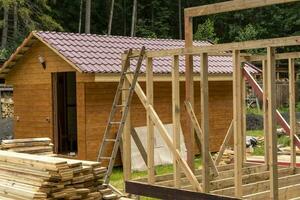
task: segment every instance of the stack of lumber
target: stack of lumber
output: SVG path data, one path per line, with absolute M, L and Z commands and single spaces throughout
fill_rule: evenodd
M 228 148 L 226 148 L 223 154 L 220 162 L 219 165 L 225 165 L 230 164 L 234 162 L 234 151 L 232 149 Z M 218 153 L 214 154 L 214 159 L 216 159 L 218 155 Z
M 278 148 L 279 150 L 278 154 L 283 155 L 290 155 L 291 153 L 291 147 L 290 146 L 286 146 L 284 147 L 280 147 Z M 296 155 L 300 155 L 300 150 L 297 146 L 296 149 Z
M 15 200 L 36 200 L 45 199 L 49 200 L 60 199 L 87 199 L 91 200 L 106 199 L 116 199 L 117 195 L 113 194 L 112 191 L 102 184 L 102 179 L 106 172 L 106 168 L 100 167 L 100 163 L 67 159 L 54 157 L 28 154 L 5 151 L 0 151 L 0 199 Z
M 14 113 L 13 106 L 14 106 L 14 102 L 13 101 L 12 96 L 8 95 L 6 95 L 2 98 L 1 99 L 1 109 L 2 113 L 1 113 L 3 118 L 12 118 Z
M 50 138 L 29 138 L 25 139 L 18 139 L 2 140 L 0 147 L 1 150 L 11 151 L 15 152 L 24 153 L 34 154 L 41 155 L 52 155 L 53 153 L 53 145 Z

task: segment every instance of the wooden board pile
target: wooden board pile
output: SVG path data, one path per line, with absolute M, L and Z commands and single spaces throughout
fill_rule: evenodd
M 34 154 L 41 155 L 53 155 L 53 145 L 50 138 L 28 138 L 26 139 L 18 139 L 2 140 L 0 147 L 1 150 L 11 151 L 15 152 L 24 153 Z
M 3 118 L 12 118 L 14 113 L 14 108 L 13 110 L 14 104 L 14 103 L 11 95 L 4 95 L 1 99 L 1 109 L 2 113 L 1 113 Z
M 113 194 L 112 191 L 102 184 L 102 179 L 106 172 L 106 168 L 100 167 L 100 163 L 94 162 L 74 160 L 45 156 L 20 153 L 5 151 L 0 150 L 0 199 L 15 200 L 37 200 L 46 199 L 50 200 L 55 199 L 86 199 L 90 200 L 107 199 L 116 199 L 117 195 Z
M 219 165 L 223 165 L 232 164 L 234 161 L 234 151 L 232 149 L 228 148 L 226 148 L 224 152 L 220 162 Z M 215 155 L 214 153 L 213 159 L 216 159 L 218 154 L 217 152 Z

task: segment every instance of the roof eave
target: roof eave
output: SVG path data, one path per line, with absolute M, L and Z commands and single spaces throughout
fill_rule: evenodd
M 120 74 L 118 73 L 95 73 L 95 82 L 118 82 L 120 79 Z M 209 74 L 208 80 L 211 81 L 232 81 L 232 74 L 230 73 L 226 74 Z M 172 80 L 171 74 L 154 74 L 153 76 L 153 80 L 156 82 L 168 82 Z M 140 74 L 139 77 L 138 81 L 140 81 L 145 82 L 146 80 L 145 74 Z M 200 81 L 200 75 L 195 73 L 194 76 L 194 81 Z M 180 74 L 179 79 L 181 81 L 185 81 L 185 77 L 184 74 Z

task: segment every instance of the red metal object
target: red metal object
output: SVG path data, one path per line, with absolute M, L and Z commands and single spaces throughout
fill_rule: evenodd
M 251 86 L 253 90 L 257 97 L 261 100 L 263 99 L 263 91 L 262 89 L 254 79 L 246 68 L 244 66 L 243 71 L 243 73 L 244 77 Z M 279 125 L 284 129 L 286 134 L 289 136 L 290 132 L 290 127 L 289 125 L 277 109 L 276 112 L 276 120 Z M 297 135 L 294 135 L 294 142 L 297 147 L 300 148 L 300 141 Z

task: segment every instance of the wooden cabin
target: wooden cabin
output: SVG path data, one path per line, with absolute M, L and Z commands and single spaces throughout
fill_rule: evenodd
M 184 41 L 167 39 L 152 39 L 129 37 L 51 32 L 32 32 L 4 65 L 0 72 L 1 77 L 5 78 L 6 84 L 12 85 L 14 89 L 14 138 L 43 137 L 50 137 L 54 142 L 56 153 L 67 154 L 71 152 L 81 159 L 95 160 L 104 132 L 120 76 L 121 64 L 121 54 L 130 48 L 139 49 L 144 45 L 148 50 L 170 49 L 184 46 Z M 209 101 L 210 105 L 209 112 L 211 133 L 210 138 L 210 151 L 218 151 L 232 119 L 232 58 L 228 56 L 209 56 Z M 156 59 L 154 63 L 154 105 L 164 123 L 172 123 L 171 104 L 171 70 L 170 61 Z M 135 96 L 131 108 L 132 123 L 134 127 L 146 126 L 146 112 L 141 104 Z M 199 59 L 194 62 L 195 68 L 195 105 L 198 117 L 200 116 Z M 184 81 L 184 56 L 180 60 L 180 79 Z M 182 82 L 180 93 L 181 97 L 182 109 L 185 93 L 184 82 Z M 197 46 L 211 45 L 209 42 L 199 41 L 193 43 Z M 142 73 L 138 81 L 145 88 L 145 77 Z M 183 133 L 187 129 L 182 122 Z M 141 72 L 145 71 L 144 65 Z M 251 69 L 253 73 L 256 69 Z

